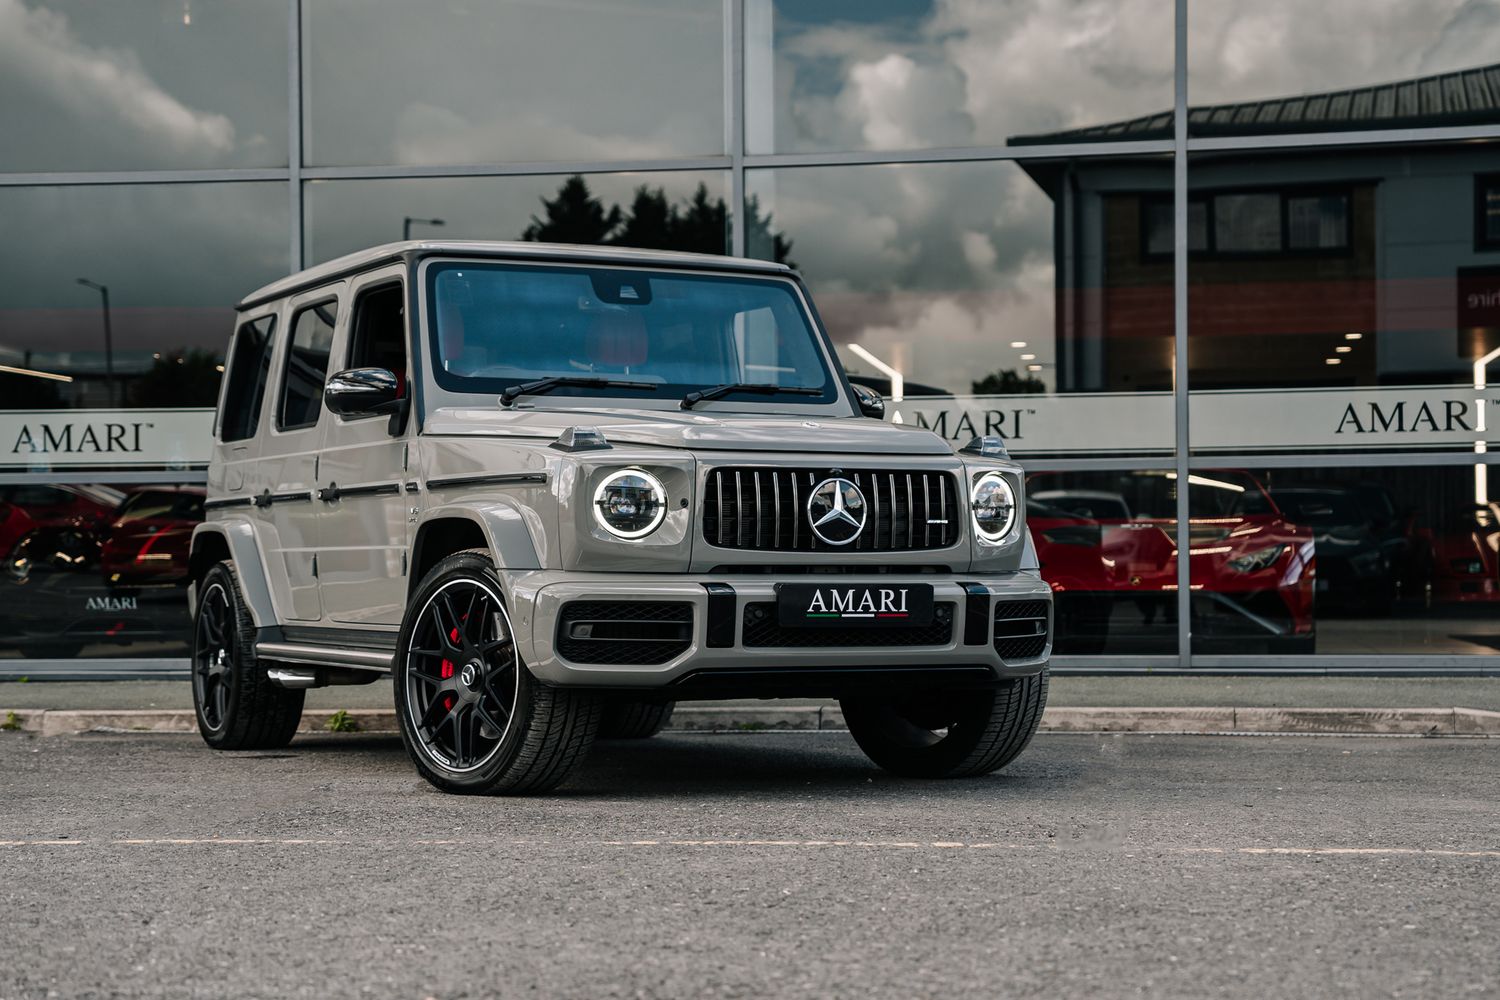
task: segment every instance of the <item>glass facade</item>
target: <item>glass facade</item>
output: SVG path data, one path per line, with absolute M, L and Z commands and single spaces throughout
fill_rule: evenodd
M 1500 666 L 1500 484 L 1491 471 L 1500 433 L 1500 4 L 1491 0 L 1374 0 L 1357 4 L 1215 0 L 788 2 L 784 0 L 632 0 L 622 4 L 205 0 L 14 0 L 0 13 L 0 216 L 10 237 L 0 255 L 0 608 L 0 659 L 180 659 L 186 540 L 201 514 L 208 431 L 239 297 L 286 272 L 396 238 L 531 239 L 740 253 L 790 262 L 803 272 L 850 377 L 886 395 L 888 419 L 929 427 L 953 441 L 999 433 L 1027 468 L 1032 536 L 1058 605 L 1058 666 L 1086 669 L 1495 669 Z M 297 345 L 297 394 L 274 404 L 288 428 L 316 394 L 329 322 L 313 303 L 283 330 L 242 327 L 235 351 L 287 335 Z

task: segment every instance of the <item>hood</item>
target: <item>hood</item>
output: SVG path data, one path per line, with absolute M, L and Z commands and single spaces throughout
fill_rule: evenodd
M 943 455 L 954 453 L 950 443 L 926 429 L 889 424 L 866 418 L 828 418 L 780 414 L 759 415 L 592 407 L 516 409 L 454 407 L 435 410 L 424 424 L 424 435 L 464 435 L 552 440 L 572 426 L 596 426 L 611 443 L 700 450 L 874 454 Z

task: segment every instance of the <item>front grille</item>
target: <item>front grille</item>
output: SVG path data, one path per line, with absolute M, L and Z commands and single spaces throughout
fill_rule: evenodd
M 1033 659 L 1042 655 L 1048 642 L 1048 602 L 1044 601 L 997 602 L 995 613 L 994 647 L 1002 659 L 1009 660 Z
M 940 603 L 934 606 L 934 619 L 929 625 L 876 628 L 784 628 L 778 624 L 776 602 L 748 603 L 743 614 L 743 645 L 748 648 L 800 648 L 942 646 L 952 643 L 954 604 Z
M 960 536 L 962 509 L 954 476 L 941 471 L 796 469 L 726 467 L 713 470 L 707 477 L 701 520 L 704 540 L 720 548 L 785 552 L 914 551 L 942 549 L 955 544 Z M 865 526 L 854 542 L 838 546 L 826 544 L 813 534 L 806 509 L 811 490 L 834 474 L 854 481 L 865 495 L 867 514 Z
M 692 604 L 677 602 L 622 602 L 574 601 L 563 605 L 557 626 L 556 647 L 559 655 L 569 661 L 588 664 L 661 664 L 677 656 L 688 648 L 692 641 L 693 613 Z

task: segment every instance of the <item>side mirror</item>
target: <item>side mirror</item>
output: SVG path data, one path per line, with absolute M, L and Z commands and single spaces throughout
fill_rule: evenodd
M 359 368 L 337 372 L 325 383 L 324 400 L 329 410 L 341 416 L 350 417 L 389 415 L 392 435 L 401 431 L 409 400 L 403 395 L 400 381 L 393 372 L 380 368 Z
M 856 383 L 851 383 L 859 408 L 863 416 L 875 419 L 884 419 L 885 413 L 885 403 L 881 396 L 868 386 Z

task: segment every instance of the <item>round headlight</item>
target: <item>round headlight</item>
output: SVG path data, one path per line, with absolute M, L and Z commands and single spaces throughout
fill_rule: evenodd
M 1015 521 L 1016 505 L 1015 493 L 1009 482 L 1001 474 L 991 472 L 980 476 L 974 483 L 971 493 L 971 508 L 974 525 L 981 538 L 992 543 L 1001 541 L 1010 531 Z
M 617 537 L 628 539 L 640 538 L 654 531 L 664 520 L 666 512 L 666 496 L 664 488 L 657 478 L 642 470 L 628 469 L 609 474 L 599 485 L 594 495 L 594 515 L 601 526 Z

